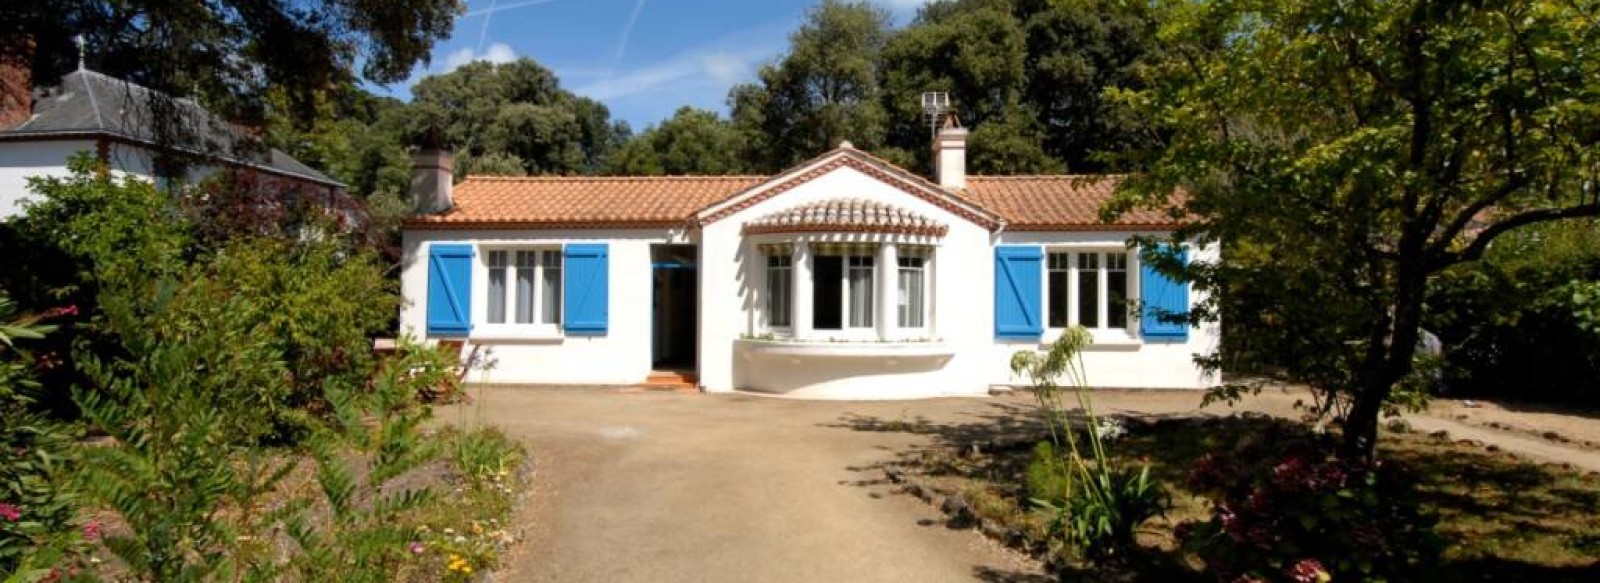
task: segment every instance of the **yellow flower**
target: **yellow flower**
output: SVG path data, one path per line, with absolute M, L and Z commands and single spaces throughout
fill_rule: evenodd
M 470 566 L 467 566 L 463 568 L 463 572 L 467 574 L 471 574 L 473 570 Z
M 472 522 L 472 530 L 474 534 L 482 534 L 483 529 L 480 523 L 476 521 Z

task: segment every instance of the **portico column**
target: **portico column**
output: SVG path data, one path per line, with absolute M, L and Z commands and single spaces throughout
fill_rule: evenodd
M 805 241 L 799 241 L 793 244 L 791 270 L 791 327 L 795 339 L 810 339 L 813 333 L 813 295 L 811 259 L 812 255 L 809 243 Z
M 898 285 L 897 281 L 898 265 L 898 254 L 896 244 L 886 243 L 879 247 L 877 277 L 878 284 L 877 305 L 877 328 L 880 339 L 895 340 L 899 338 L 897 315 L 898 299 Z

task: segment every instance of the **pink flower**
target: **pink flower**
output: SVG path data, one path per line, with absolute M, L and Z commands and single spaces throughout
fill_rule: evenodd
M 61 306 L 49 309 L 41 317 L 47 319 L 63 316 L 75 316 L 79 314 L 78 306 L 74 305 L 69 305 L 65 306 Z
M 97 519 L 93 519 L 84 525 L 82 531 L 85 539 L 91 541 L 98 540 L 102 534 L 102 523 Z
M 7 503 L 0 503 L 0 517 L 8 521 L 14 522 L 19 520 L 21 515 L 21 510 L 17 506 Z
M 411 541 L 408 545 L 408 549 L 411 553 L 416 554 L 422 554 L 425 550 L 424 545 L 418 541 Z
M 1295 564 L 1290 571 L 1291 579 L 1299 583 L 1327 583 L 1333 578 L 1316 559 L 1303 559 Z

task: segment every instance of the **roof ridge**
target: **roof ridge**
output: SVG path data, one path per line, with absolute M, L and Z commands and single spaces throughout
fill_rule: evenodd
M 1039 174 L 1017 175 L 984 175 L 980 174 L 968 175 L 967 179 L 992 180 L 1029 180 L 1052 179 L 1110 179 L 1126 177 L 1128 173 L 1089 174 L 1091 173 L 1079 174 L 1066 173 L 1068 174 Z
M 513 176 L 473 175 L 469 174 L 464 180 L 478 180 L 490 182 L 565 182 L 591 181 L 598 182 L 642 181 L 691 181 L 718 180 L 725 181 L 764 180 L 771 177 L 763 175 L 665 175 L 643 176 L 617 176 L 581 175 L 559 176 L 542 175 L 538 176 Z

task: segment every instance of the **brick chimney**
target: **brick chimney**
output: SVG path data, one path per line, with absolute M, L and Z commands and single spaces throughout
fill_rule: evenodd
M 425 148 L 416 152 L 413 156 L 412 183 L 411 190 L 415 212 L 422 215 L 443 213 L 453 208 L 453 154 L 448 150 Z
M 27 36 L 19 38 L 10 38 L 0 39 L 0 129 L 11 128 L 28 120 L 33 114 L 31 69 L 35 46 L 33 38 Z
M 966 144 L 969 131 L 962 127 L 954 113 L 946 117 L 934 139 L 933 150 L 935 177 L 938 183 L 945 188 L 954 189 L 964 188 L 966 184 Z

